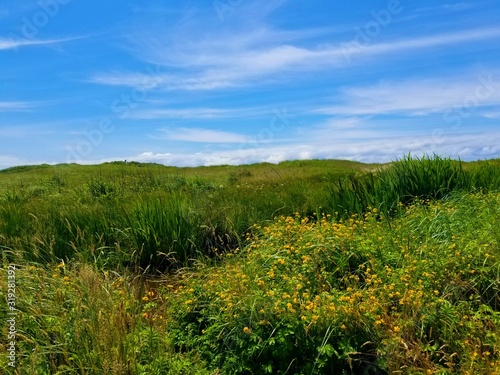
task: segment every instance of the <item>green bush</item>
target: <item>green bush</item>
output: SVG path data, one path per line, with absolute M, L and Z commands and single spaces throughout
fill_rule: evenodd
M 222 264 L 211 267 L 203 266 L 191 273 L 174 293 L 168 295 L 168 307 L 174 344 L 179 352 L 197 350 L 211 368 L 225 374 L 363 374 L 367 373 L 450 374 L 486 373 L 497 374 L 500 367 L 500 242 L 493 229 L 500 221 L 500 194 L 466 195 L 462 193 L 443 201 L 416 203 L 404 209 L 397 218 L 379 219 L 377 209 L 373 209 L 362 217 L 352 216 L 344 222 L 331 222 L 326 216 L 315 223 L 299 216 L 278 218 L 273 224 L 259 229 L 260 233 L 241 253 L 228 255 Z

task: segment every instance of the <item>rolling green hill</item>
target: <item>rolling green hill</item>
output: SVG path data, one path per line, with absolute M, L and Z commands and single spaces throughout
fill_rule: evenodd
M 68 165 L 15 167 L 0 172 L 0 245 L 3 267 L 0 272 L 0 300 L 0 321 L 7 322 L 10 305 L 17 307 L 14 368 L 9 365 L 9 325 L 4 323 L 0 340 L 0 365 L 5 373 L 54 374 L 473 374 L 500 374 L 500 349 L 500 163 L 499 159 L 468 163 L 433 156 L 420 159 L 408 157 L 389 164 L 371 165 L 346 161 L 318 160 L 236 166 L 177 168 L 158 165 L 119 162 L 92 166 Z

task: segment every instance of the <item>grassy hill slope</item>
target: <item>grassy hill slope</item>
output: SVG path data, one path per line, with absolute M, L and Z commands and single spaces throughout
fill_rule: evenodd
M 3 324 L 0 339 L 0 366 L 6 374 L 360 374 L 500 374 L 500 194 L 500 160 L 466 163 L 437 157 L 418 159 L 408 157 L 383 166 L 340 161 L 304 161 L 231 167 L 178 168 L 132 163 L 113 163 L 96 166 L 61 165 L 11 168 L 0 172 L 0 246 L 3 266 L 0 270 L 0 299 L 16 305 L 15 366 L 9 367 L 9 324 Z M 1 303 L 0 321 L 7 322 L 10 304 Z

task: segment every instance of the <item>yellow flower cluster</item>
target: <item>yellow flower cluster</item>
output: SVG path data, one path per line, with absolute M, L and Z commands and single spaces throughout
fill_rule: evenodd
M 444 285 L 460 287 L 468 293 L 473 289 L 462 280 L 480 273 L 478 266 L 485 262 L 493 265 L 497 244 L 484 247 L 484 243 L 477 243 L 478 255 L 466 249 L 457 235 L 448 242 L 438 238 L 423 238 L 408 230 L 407 221 L 394 221 L 388 224 L 376 208 L 361 216 L 353 215 L 344 221 L 334 222 L 325 215 L 314 220 L 297 216 L 279 217 L 270 225 L 260 229 L 261 236 L 253 237 L 251 245 L 219 266 L 203 270 L 203 276 L 197 279 L 187 279 L 181 300 L 188 308 L 202 300 L 207 309 L 214 309 L 212 319 L 220 321 L 245 334 L 267 338 L 271 332 L 262 333 L 261 329 L 278 330 L 282 321 L 295 325 L 295 330 L 307 336 L 319 332 L 323 334 L 332 327 L 350 332 L 369 332 L 374 341 L 385 344 L 404 358 L 408 355 L 402 348 L 415 346 L 427 339 L 435 341 L 436 329 L 450 323 L 446 321 L 429 324 L 457 295 L 451 295 Z M 442 203 L 436 204 L 427 202 L 425 208 L 412 208 L 402 215 L 414 225 L 423 225 L 427 222 L 417 215 L 430 215 L 434 212 L 447 212 Z M 477 359 L 500 358 L 499 350 L 477 343 Z M 450 265 L 455 260 L 458 272 L 453 275 L 439 267 L 445 259 Z M 480 323 L 460 317 L 455 329 L 468 327 Z M 203 286 L 203 297 L 195 296 L 193 292 L 194 285 Z

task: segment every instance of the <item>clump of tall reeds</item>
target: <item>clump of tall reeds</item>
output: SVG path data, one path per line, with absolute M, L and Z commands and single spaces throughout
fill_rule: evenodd
M 177 263 L 183 263 L 195 257 L 200 248 L 202 231 L 199 217 L 189 204 L 186 198 L 178 194 L 171 193 L 164 197 L 149 199 L 141 199 L 132 212 L 125 213 L 129 228 L 130 237 L 135 247 L 135 254 L 133 258 L 137 265 L 143 268 L 164 269 Z
M 420 158 L 409 155 L 374 172 L 359 176 L 351 176 L 334 183 L 330 192 L 330 198 L 327 206 L 332 212 L 337 212 L 339 216 L 345 216 L 354 213 L 361 214 L 371 207 L 375 207 L 385 213 L 393 213 L 400 203 L 408 204 L 417 199 L 441 199 L 454 191 L 461 190 L 469 190 L 484 185 L 492 186 L 490 172 L 480 172 L 479 169 L 473 173 L 465 171 L 461 161 L 441 157 L 437 155 L 429 156 L 424 156 Z

